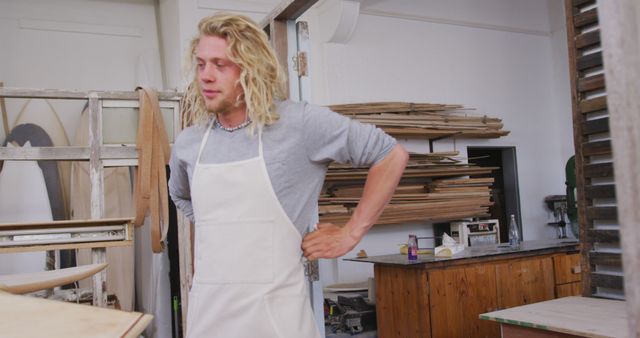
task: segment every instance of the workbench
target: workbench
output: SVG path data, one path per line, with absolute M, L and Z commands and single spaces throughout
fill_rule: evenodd
M 628 338 L 626 306 L 624 301 L 583 297 L 566 297 L 483 314 L 479 315 L 481 319 L 494 321 L 500 323 L 502 332 L 502 338 L 509 338 L 528 337 L 533 338 L 554 337 L 559 338 L 582 337 L 615 338 Z
M 409 261 L 405 255 L 397 254 L 348 259 L 349 261 L 373 263 L 376 286 L 376 305 L 378 332 L 380 337 L 465 337 L 500 337 L 500 327 L 498 323 L 479 319 L 479 314 L 557 298 L 581 294 L 579 244 L 574 240 L 523 241 L 519 249 L 494 245 L 471 247 L 449 258 L 438 258 L 431 255 L 420 255 L 416 261 Z

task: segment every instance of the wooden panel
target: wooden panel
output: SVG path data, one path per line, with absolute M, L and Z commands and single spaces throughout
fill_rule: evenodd
M 584 114 L 601 110 L 606 109 L 607 105 L 607 100 L 606 96 L 601 96 L 592 99 L 586 100 L 582 100 L 579 105 L 580 111 Z
M 503 323 L 501 324 L 502 336 L 504 338 L 578 338 L 582 336 L 579 336 L 557 332 L 539 329 L 530 328 L 521 326 Z
M 555 295 L 555 290 L 553 266 L 552 260 L 549 256 L 545 258 L 537 258 L 514 262 L 501 263 L 496 266 L 496 272 L 498 288 L 498 306 L 502 309 L 553 299 Z
M 617 207 L 587 207 L 587 213 L 590 219 L 609 220 L 613 220 L 617 219 Z
M 595 30 L 589 32 L 578 35 L 575 40 L 575 47 L 579 49 L 595 45 L 600 43 L 600 34 L 599 30 Z
M 604 75 L 600 74 L 592 76 L 583 78 L 578 80 L 578 91 L 583 92 L 604 89 L 605 87 Z
M 479 315 L 483 313 L 497 309 L 496 280 L 495 265 L 486 264 L 478 266 L 431 271 L 429 273 L 432 333 L 432 337 L 458 337 L 462 338 L 473 337 L 499 337 L 499 327 L 496 323 L 480 320 Z
M 614 173 L 613 164 L 611 163 L 599 163 L 595 164 L 584 165 L 584 173 L 585 177 L 590 178 L 613 177 Z
M 611 266 L 622 267 L 621 255 L 614 253 L 607 253 L 591 252 L 590 257 L 591 263 L 596 265 Z
M 604 141 L 588 142 L 582 143 L 582 152 L 583 156 L 603 155 L 611 154 L 612 150 L 611 149 L 611 143 L 608 139 Z
M 578 57 L 577 58 L 576 65 L 578 70 L 581 71 L 585 70 L 602 65 L 602 53 L 600 52 L 596 52 L 594 53 Z
M 580 254 L 571 254 L 569 255 L 558 255 L 553 257 L 555 280 L 555 284 L 562 284 L 580 281 L 581 279 Z
M 615 185 L 611 184 L 606 185 L 602 185 L 586 186 L 585 191 L 586 197 L 591 199 L 596 198 L 615 198 Z
M 589 10 L 574 16 L 574 24 L 576 28 L 584 27 L 584 26 L 596 23 L 598 22 L 597 11 L 595 8 Z
M 608 243 L 612 244 L 619 243 L 620 239 L 620 234 L 618 230 L 601 230 L 591 229 L 587 232 L 589 232 L 589 238 L 592 243 L 598 242 L 599 243 Z
M 595 119 L 593 120 L 585 121 L 582 126 L 582 133 L 585 135 L 589 135 L 607 132 L 609 131 L 609 121 L 607 116 L 603 118 Z
M 397 267 L 375 264 L 374 269 L 376 284 L 376 312 L 379 337 L 430 337 L 431 327 L 429 313 L 429 300 L 426 270 L 418 268 L 413 269 L 404 267 Z
M 569 283 L 556 286 L 556 298 L 559 298 L 573 296 L 580 296 L 582 293 L 582 283 L 580 282 L 572 282 L 574 283 Z
M 591 278 L 591 287 L 600 287 L 612 289 L 623 290 L 623 275 L 616 275 L 600 274 L 593 271 Z

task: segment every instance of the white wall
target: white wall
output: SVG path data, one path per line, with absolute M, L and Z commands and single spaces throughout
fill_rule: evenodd
M 459 150 L 464 157 L 467 145 L 516 146 L 524 239 L 539 239 L 553 237 L 556 231 L 545 224 L 553 217 L 543 206 L 544 196 L 564 193 L 564 163 L 573 152 L 571 116 L 563 6 L 560 0 L 524 0 L 386 1 L 362 2 L 357 26 L 349 42 L 345 44 L 324 43 L 321 38 L 326 35 L 321 25 L 329 20 L 323 17 L 323 6 L 331 5 L 328 0 L 306 15 L 313 44 L 310 60 L 314 103 L 333 104 L 378 101 L 392 101 L 456 103 L 475 108 L 481 114 L 502 118 L 506 129 L 512 131 L 509 136 L 493 140 L 443 140 L 437 142 L 437 150 Z M 398 243 L 405 241 L 408 232 L 431 232 L 430 225 L 412 226 L 399 225 L 374 227 L 357 248 L 346 256 L 354 256 L 357 250 L 364 249 L 371 254 L 396 253 Z M 362 280 L 372 273 L 372 267 L 363 268 L 361 263 L 339 262 L 331 277 L 344 281 Z M 428 149 L 426 142 L 400 140 L 412 151 L 424 151 Z
M 162 86 L 154 7 L 153 0 L 105 1 L 59 0 L 54 2 L 45 0 L 0 1 L 0 79 L 8 87 L 93 90 L 133 90 L 137 85 L 142 83 L 158 87 Z M 68 102 L 56 100 L 51 102 L 60 114 L 69 137 L 73 139 L 84 102 Z M 9 121 L 13 120 L 23 103 L 8 98 L 7 105 Z M 5 140 L 4 132 L 0 130 L 0 140 Z

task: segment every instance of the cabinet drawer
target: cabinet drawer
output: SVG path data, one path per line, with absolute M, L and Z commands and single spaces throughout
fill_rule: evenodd
M 569 254 L 567 255 L 558 255 L 553 257 L 554 266 L 555 282 L 556 285 L 577 282 L 581 280 L 580 254 Z

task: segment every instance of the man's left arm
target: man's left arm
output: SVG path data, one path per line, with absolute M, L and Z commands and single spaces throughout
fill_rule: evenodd
M 305 257 L 311 260 L 322 258 L 337 258 L 352 250 L 377 220 L 390 200 L 404 171 L 408 158 L 408 154 L 402 146 L 396 144 L 392 150 L 379 162 L 371 167 L 368 173 L 361 198 L 349 221 L 342 227 L 329 223 L 320 223 L 317 230 L 305 236 L 302 243 L 302 247 Z

